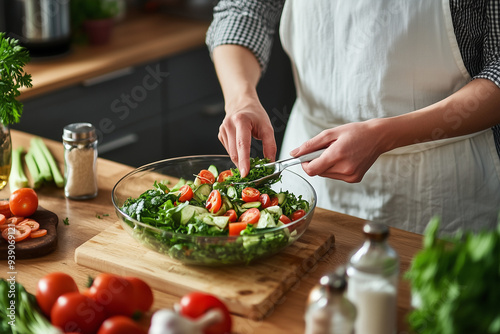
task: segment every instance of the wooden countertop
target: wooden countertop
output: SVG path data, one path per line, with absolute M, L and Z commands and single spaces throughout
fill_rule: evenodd
M 76 248 L 111 225 L 118 221 L 111 202 L 111 190 L 115 183 L 132 168 L 115 162 L 99 159 L 97 168 L 98 172 L 99 194 L 95 199 L 80 201 L 65 199 L 63 190 L 50 186 L 45 186 L 38 191 L 40 206 L 57 214 L 59 218 L 58 234 L 59 240 L 57 249 L 52 253 L 41 258 L 15 261 L 16 280 L 33 293 L 40 278 L 49 272 L 62 271 L 74 277 L 80 289 L 85 287 L 88 276 L 95 276 L 97 272 L 74 263 L 74 253 Z M 363 240 L 361 232 L 364 220 L 327 210 L 316 208 L 312 223 L 334 232 L 336 241 L 334 247 L 313 266 L 305 277 L 298 279 L 294 286 L 289 290 L 267 318 L 261 321 L 255 321 L 234 315 L 234 333 L 304 333 L 304 323 L 303 319 L 307 297 L 310 290 L 324 274 L 333 270 L 338 266 L 345 264 L 351 252 L 359 247 Z M 401 274 L 406 271 L 413 256 L 421 247 L 422 239 L 420 235 L 396 229 L 391 229 L 390 243 L 400 255 L 401 263 Z M 398 333 L 408 333 L 405 317 L 409 310 L 410 298 L 408 282 L 400 280 L 398 295 Z M 152 312 L 161 308 L 172 308 L 179 298 L 154 290 L 155 301 Z M 32 136 L 22 132 L 12 130 L 13 147 L 29 147 L 29 141 Z M 61 143 L 45 140 L 47 145 L 63 169 L 63 148 Z M 150 314 L 143 319 L 143 325 L 147 328 Z M 69 226 L 61 223 L 66 217 L 69 221 Z M 0 276 L 5 277 L 5 270 Z
M 114 71 L 165 57 L 195 47 L 204 45 L 208 22 L 193 20 L 171 16 L 161 13 L 142 14 L 133 14 L 116 24 L 110 43 L 102 46 L 74 45 L 69 53 L 48 59 L 32 59 L 25 69 L 26 73 L 32 74 L 33 87 L 21 91 L 20 101 L 88 80 Z

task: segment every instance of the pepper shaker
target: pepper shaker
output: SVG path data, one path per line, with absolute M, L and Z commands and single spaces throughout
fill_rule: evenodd
M 65 172 L 65 197 L 72 199 L 88 199 L 96 197 L 98 192 L 96 168 L 97 156 L 97 137 L 95 127 L 89 123 L 73 123 L 64 127 L 62 136 L 64 148 Z

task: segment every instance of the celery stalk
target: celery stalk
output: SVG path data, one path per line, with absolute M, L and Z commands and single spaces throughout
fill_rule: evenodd
M 22 163 L 21 156 L 24 150 L 23 146 L 17 148 L 12 151 L 12 159 L 11 172 L 9 178 L 9 183 L 11 192 L 12 192 L 18 189 L 23 188 L 28 186 L 28 180 L 24 172 Z
M 39 169 L 33 156 L 31 149 L 26 153 L 25 157 L 25 161 L 32 178 L 33 182 L 33 187 L 34 189 L 38 189 L 43 183 L 43 179 L 40 173 Z
M 36 143 L 35 137 L 33 138 L 32 138 L 30 142 L 31 146 L 31 151 L 33 155 L 35 161 L 39 169 L 40 174 L 42 178 L 46 181 L 52 181 L 53 177 L 48 163 L 43 152 L 40 148 Z
M 58 165 L 53 156 L 43 141 L 40 137 L 34 137 L 31 141 L 31 145 L 33 145 L 41 151 L 50 169 L 50 172 L 57 187 L 64 187 L 64 178 L 61 173 Z

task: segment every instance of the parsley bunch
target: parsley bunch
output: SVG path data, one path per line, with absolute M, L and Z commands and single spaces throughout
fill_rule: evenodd
M 451 237 L 437 239 L 440 222 L 439 218 L 434 218 L 429 224 L 425 232 L 423 249 L 414 258 L 410 268 L 405 277 L 410 280 L 412 290 L 422 304 L 409 314 L 409 323 L 415 333 L 426 334 L 468 334 L 472 333 L 493 334 L 500 334 L 500 223 L 494 231 L 483 231 L 478 233 L 464 232 Z
M 18 40 L 10 38 L 5 38 L 5 33 L 0 33 L 0 119 L 3 124 L 7 125 L 19 122 L 20 118 L 22 114 L 23 106 L 17 99 L 20 94 L 19 89 L 22 87 L 32 87 L 31 79 L 31 75 L 24 72 L 23 67 L 29 62 L 30 58 L 28 51 L 23 47 L 18 45 Z

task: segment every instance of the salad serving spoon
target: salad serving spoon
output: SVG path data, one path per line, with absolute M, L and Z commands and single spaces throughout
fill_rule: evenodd
M 297 157 L 293 157 L 269 163 L 254 166 L 256 168 L 260 168 L 264 167 L 266 168 L 273 167 L 273 173 L 258 179 L 252 181 L 237 183 L 235 184 L 243 184 L 252 183 L 256 185 L 254 186 L 259 186 L 271 180 L 277 179 L 281 174 L 283 170 L 289 167 L 303 162 L 307 162 L 315 159 L 319 157 L 326 149 L 322 149 Z

